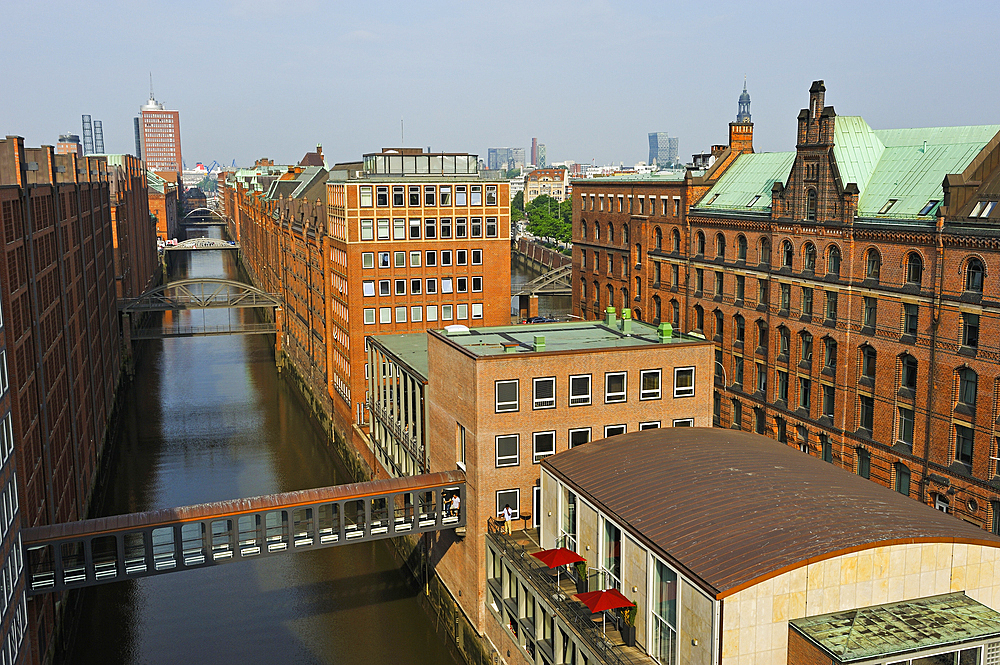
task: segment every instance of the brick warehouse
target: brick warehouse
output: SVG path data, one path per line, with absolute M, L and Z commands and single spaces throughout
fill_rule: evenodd
M 799 113 L 795 152 L 741 155 L 688 212 L 687 221 L 653 224 L 672 241 L 664 252 L 649 251 L 649 258 L 678 276 L 676 292 L 643 276 L 651 296 L 678 301 L 669 312 L 685 331 L 703 334 L 716 342 L 715 424 L 764 433 L 996 533 L 1000 530 L 1000 478 L 997 471 L 1000 405 L 1000 288 L 989 268 L 1000 264 L 1000 243 L 991 224 L 1000 218 L 1000 126 L 873 130 L 860 117 L 840 116 L 825 101 L 825 86 L 818 80 L 810 87 L 809 107 Z M 575 216 L 574 235 L 582 232 Z
M 18 543 L 20 528 L 86 518 L 119 385 L 121 358 L 116 292 L 137 295 L 159 279 L 153 225 L 149 215 L 144 171 L 141 161 L 130 155 L 56 155 L 51 146 L 26 149 L 20 136 L 0 140 L 0 204 L 4 249 L 0 265 L 0 393 L 2 511 L 0 551 L 5 582 L 0 625 L 2 662 L 41 662 L 53 649 L 52 635 L 60 619 L 66 597 L 54 594 L 25 603 L 23 596 L 24 567 Z
M 312 387 L 322 386 L 321 400 L 329 400 L 336 428 L 361 451 L 368 449 L 365 336 L 374 334 L 416 332 L 454 322 L 477 326 L 509 323 L 510 246 L 509 185 L 506 181 L 487 181 L 479 173 L 476 155 L 433 153 L 403 148 L 365 155 L 363 161 L 335 165 L 329 172 L 321 167 L 279 167 L 268 160 L 220 179 L 220 195 L 233 237 L 239 239 L 246 264 L 264 289 L 282 293 L 282 282 L 301 280 L 303 289 L 284 294 L 287 307 L 295 308 L 292 296 L 299 292 L 298 323 L 290 310 L 284 313 L 285 339 L 279 343 L 292 355 L 296 344 L 311 349 Z M 280 196 L 292 196 L 281 183 L 291 178 L 316 178 L 326 189 L 318 195 L 310 184 L 296 195 L 311 201 L 320 196 L 326 211 L 295 209 L 293 227 L 305 227 L 306 218 L 316 237 L 307 242 L 283 240 L 289 232 L 275 229 L 275 220 L 289 217 Z M 299 267 L 289 273 L 292 260 Z

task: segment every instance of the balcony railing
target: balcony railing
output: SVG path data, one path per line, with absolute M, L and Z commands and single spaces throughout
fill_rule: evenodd
M 425 457 L 424 452 L 426 448 L 415 433 L 411 433 L 402 426 L 400 420 L 394 417 L 394 413 L 381 402 L 369 399 L 368 404 L 369 411 L 382 425 L 399 445 L 411 455 L 415 464 L 417 475 L 425 472 L 424 465 Z
M 588 648 L 604 663 L 611 665 L 626 665 L 630 661 L 617 646 L 608 641 L 592 619 L 592 614 L 581 602 L 573 600 L 560 590 L 551 576 L 542 568 L 532 564 L 536 559 L 529 554 L 526 548 L 504 533 L 500 522 L 493 519 L 488 519 L 488 535 L 496 546 L 505 554 L 507 559 L 534 588 L 538 595 L 546 603 L 551 605 L 565 622 L 574 628 Z

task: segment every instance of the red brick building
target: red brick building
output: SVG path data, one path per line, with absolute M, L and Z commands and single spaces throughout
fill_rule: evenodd
M 117 317 L 113 215 L 120 232 L 128 212 L 142 207 L 128 197 L 146 191 L 134 158 L 122 158 L 122 172 L 108 156 L 55 155 L 53 147 L 25 148 L 20 136 L 0 140 L 0 218 L 4 248 L 0 262 L 0 306 L 4 315 L 0 347 L 0 416 L 3 434 L 0 480 L 13 478 L 16 463 L 16 493 L 4 486 L 4 519 L 1 528 L 6 601 L 0 624 L 13 662 L 40 662 L 52 646 L 51 634 L 60 621 L 63 597 L 53 594 L 39 597 L 26 606 L 23 595 L 23 566 L 17 529 L 85 518 L 112 412 L 120 374 L 120 338 Z M 122 272 L 128 282 L 145 283 L 136 265 Z M 129 234 L 118 233 L 131 246 L 143 236 L 130 222 Z M 111 197 L 111 181 L 120 176 L 115 199 Z M 133 260 L 142 253 L 137 246 L 129 255 Z M 148 224 L 148 214 L 136 223 Z
M 809 107 L 799 112 L 795 152 L 740 155 L 690 210 L 686 218 L 651 225 L 640 237 L 654 248 L 658 234 L 670 239 L 664 259 L 676 281 L 641 280 L 654 297 L 677 302 L 665 313 L 687 331 L 716 341 L 716 425 L 764 433 L 995 532 L 1000 531 L 1000 480 L 997 468 L 1000 404 L 1000 288 L 990 269 L 1000 263 L 1000 245 L 991 224 L 1000 218 L 1000 126 L 873 130 L 860 117 L 840 116 L 825 101 L 825 86 L 818 80 L 810 88 Z M 584 214 L 573 231 L 581 233 Z
M 142 158 L 148 169 L 158 172 L 167 171 L 179 174 L 184 170 L 181 149 L 179 111 L 165 109 L 164 105 L 153 98 L 151 90 L 151 96 L 147 103 L 140 107 L 140 123 Z

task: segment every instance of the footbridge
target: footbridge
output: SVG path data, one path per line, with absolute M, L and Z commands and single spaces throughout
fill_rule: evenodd
M 204 207 L 200 207 L 192 210 L 187 213 L 181 218 L 180 223 L 184 225 L 198 225 L 215 226 L 227 224 L 227 219 L 216 210 Z M 197 217 L 192 217 L 197 213 Z
M 454 471 L 344 485 L 94 519 L 25 529 L 21 532 L 25 559 L 29 567 L 27 590 L 29 596 L 278 555 L 434 531 L 465 528 L 466 480 L 463 471 Z M 450 498 L 459 494 L 461 510 L 450 511 Z
M 123 299 L 119 302 L 119 309 L 123 316 L 123 328 L 128 331 L 130 340 L 172 337 L 188 337 L 227 334 L 275 334 L 281 326 L 281 301 L 278 295 L 265 292 L 246 283 L 221 279 L 188 279 L 171 282 L 146 292 L 137 298 Z M 130 322 L 136 314 L 143 312 L 189 310 L 214 308 L 275 308 L 274 322 L 256 323 L 246 323 L 241 320 L 213 326 L 205 324 L 159 328 L 133 328 Z
M 229 241 L 212 238 L 192 238 L 173 245 L 166 245 L 163 251 L 203 250 L 237 250 L 241 247 L 234 241 Z
M 518 290 L 512 293 L 512 296 L 562 295 L 571 295 L 572 291 L 571 279 L 572 273 L 572 264 L 567 264 L 560 267 L 554 268 L 525 284 Z

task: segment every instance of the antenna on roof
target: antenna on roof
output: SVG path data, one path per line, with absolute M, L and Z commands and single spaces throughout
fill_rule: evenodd
M 150 83 L 150 99 L 154 99 L 152 76 L 151 72 L 149 73 Z
M 403 121 L 402 117 L 400 122 L 401 132 L 401 145 L 405 145 L 405 142 L 403 136 Z

